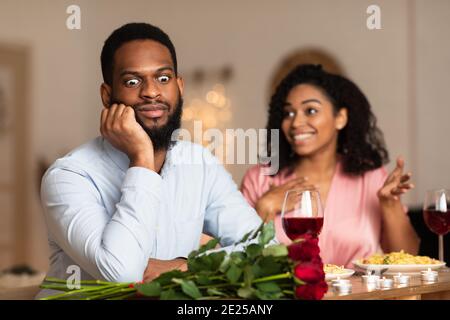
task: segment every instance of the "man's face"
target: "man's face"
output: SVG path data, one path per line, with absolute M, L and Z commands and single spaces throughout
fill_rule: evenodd
M 156 141 L 160 139 L 166 139 L 174 130 L 179 128 L 181 115 L 183 82 L 181 78 L 176 77 L 170 52 L 164 45 L 152 40 L 135 40 L 126 43 L 117 50 L 114 56 L 113 79 L 110 95 L 110 103 L 122 103 L 134 108 L 137 122 L 146 130 L 153 142 L 155 149 L 163 148 L 168 145 L 168 141 Z

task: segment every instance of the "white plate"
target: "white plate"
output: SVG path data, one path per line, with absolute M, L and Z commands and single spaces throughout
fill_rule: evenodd
M 355 271 L 351 269 L 343 269 L 344 272 L 342 273 L 325 273 L 325 280 L 327 281 L 339 278 L 342 279 L 347 278 L 353 275 Z
M 445 266 L 445 263 L 443 262 L 436 264 L 402 264 L 404 265 L 399 264 L 395 265 L 379 264 L 364 264 L 358 261 L 353 261 L 354 266 L 359 268 L 363 270 L 372 270 L 376 272 L 384 269 L 388 269 L 382 274 L 393 274 L 401 272 L 402 273 L 420 273 L 420 271 L 424 270 L 426 271 L 429 267 L 431 270 L 435 270 Z

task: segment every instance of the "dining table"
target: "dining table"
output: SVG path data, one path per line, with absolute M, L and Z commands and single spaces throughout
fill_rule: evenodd
M 378 288 L 372 285 L 367 285 L 363 280 L 362 273 L 357 273 L 348 278 L 351 285 L 351 292 L 345 293 L 341 293 L 333 289 L 331 281 L 329 284 L 329 289 L 323 300 L 450 300 L 450 268 L 445 267 L 438 270 L 438 278 L 433 282 L 423 281 L 420 273 L 413 273 L 408 275 L 410 279 L 408 284 L 395 284 L 388 288 Z M 393 279 L 395 274 L 382 276 L 386 279 Z
M 421 278 L 420 274 L 411 274 L 408 285 L 394 285 L 390 288 L 386 289 L 377 289 L 366 285 L 362 280 L 361 273 L 357 273 L 349 278 L 352 288 L 351 292 L 344 294 L 335 292 L 332 288 L 331 282 L 328 282 L 329 288 L 323 299 L 326 300 L 450 300 L 450 268 L 445 267 L 438 270 L 438 279 L 434 282 L 424 282 Z M 0 288 L 0 300 L 32 300 L 40 289 L 37 285 L 17 288 Z M 386 275 L 385 279 L 392 279 L 393 275 Z

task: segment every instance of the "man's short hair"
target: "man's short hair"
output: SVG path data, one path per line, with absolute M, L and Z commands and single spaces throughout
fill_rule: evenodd
M 177 74 L 177 62 L 175 48 L 172 42 L 167 34 L 159 28 L 147 23 L 128 23 L 115 30 L 105 41 L 101 54 L 101 64 L 103 79 L 108 85 L 112 85 L 114 61 L 114 54 L 123 44 L 135 40 L 152 40 L 160 43 L 166 47 L 170 52 L 174 68 L 175 74 Z

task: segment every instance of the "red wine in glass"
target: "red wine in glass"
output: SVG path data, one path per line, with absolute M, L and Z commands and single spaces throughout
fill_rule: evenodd
M 430 230 L 438 235 L 439 247 L 438 245 L 439 259 L 440 261 L 444 261 L 444 245 L 443 236 L 450 231 L 450 216 L 449 212 L 450 206 L 450 191 L 446 189 L 427 190 L 423 207 L 423 215 L 425 222 L 427 226 Z
M 426 224 L 430 230 L 438 235 L 444 235 L 450 231 L 450 209 L 444 212 L 431 209 L 425 209 L 424 212 L 424 219 Z
M 294 189 L 286 192 L 281 215 L 283 228 L 286 235 L 292 240 L 306 237 L 307 234 L 316 238 L 321 231 L 324 221 L 324 216 L 319 191 L 316 189 L 301 189 L 303 190 Z
M 323 217 L 287 217 L 283 219 L 283 226 L 287 236 L 292 240 L 302 238 L 306 236 L 306 234 L 310 234 L 315 237 L 319 235 L 322 229 L 323 223 Z

